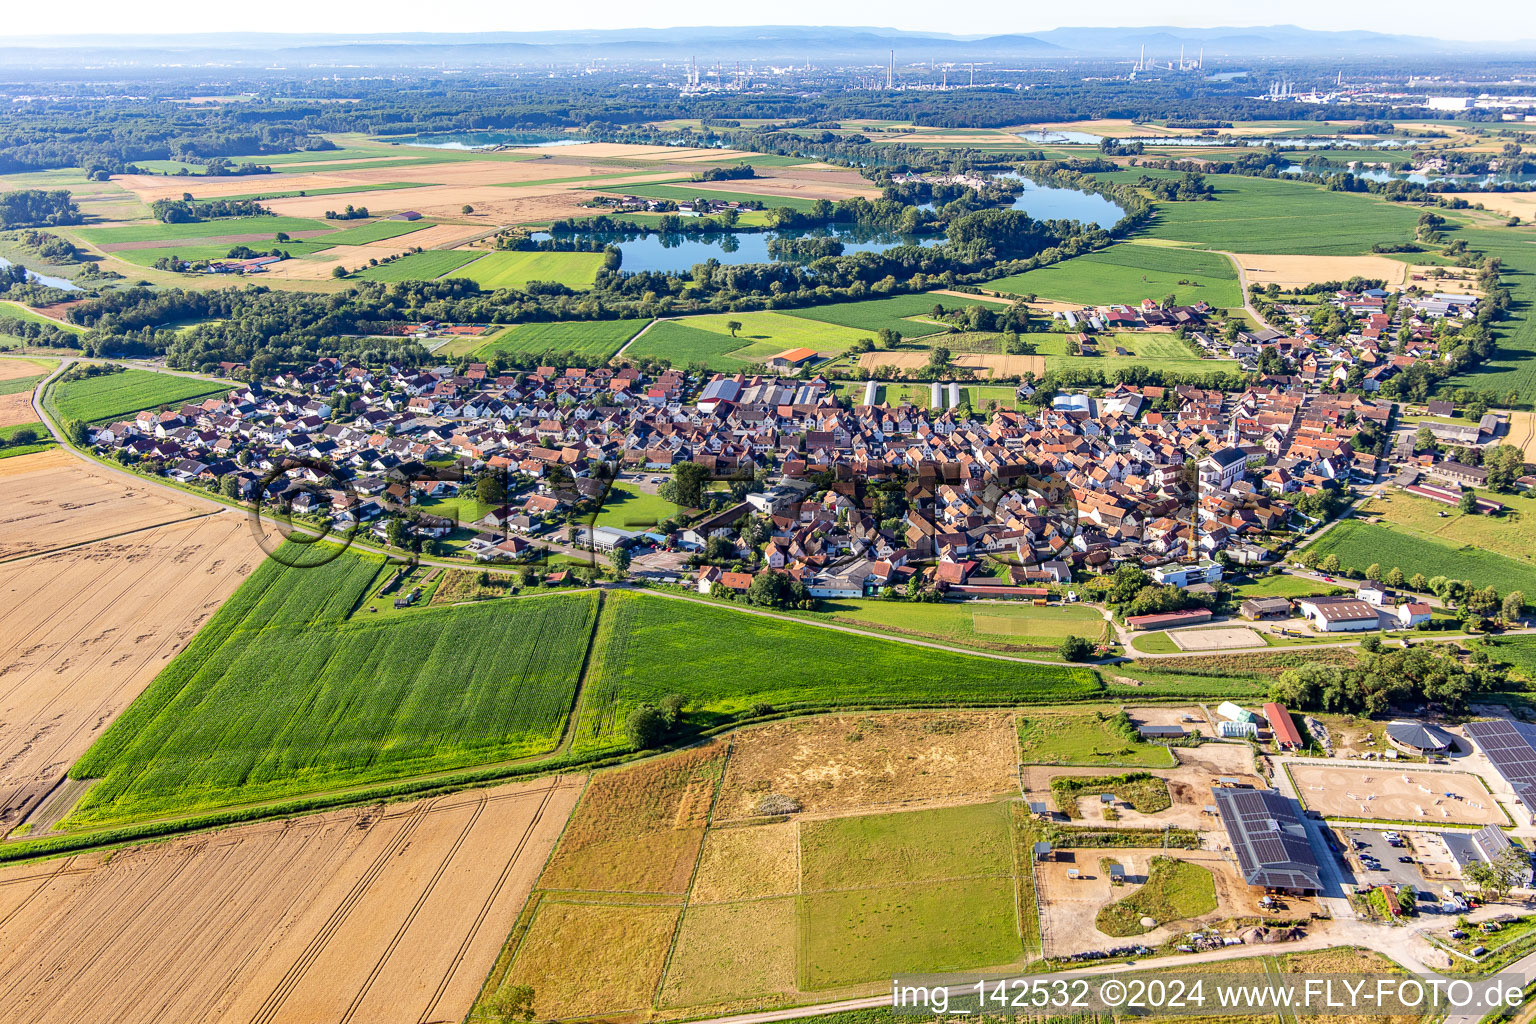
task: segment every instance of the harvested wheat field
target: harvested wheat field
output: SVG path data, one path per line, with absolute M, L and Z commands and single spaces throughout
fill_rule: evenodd
M 0 620 L 5 621 L 7 639 L 0 652 L 0 832 L 32 815 L 78 757 L 163 668 L 263 558 L 243 515 L 222 512 L 0 564 Z M 42 832 L 58 815 L 50 811 L 34 822 L 34 832 Z
M 1284 289 L 1325 281 L 1343 281 L 1355 276 L 1386 281 L 1388 287 L 1403 287 L 1407 281 L 1408 264 L 1382 256 L 1337 256 L 1233 254 L 1247 275 L 1248 283 L 1265 286 L 1275 284 Z
M 44 552 L 204 514 L 221 506 L 191 498 L 184 499 L 121 474 L 89 464 L 64 449 L 55 449 L 0 461 L 0 560 Z
M 0 381 L 36 376 L 47 372 L 52 369 L 54 364 L 52 360 L 33 360 L 22 358 L 0 358 Z
M 375 806 L 257 825 L 97 855 L 0 870 L 0 981 L 8 995 L 0 1006 L 0 1024 L 110 1020 L 116 1024 L 239 1021 L 257 1024 L 382 1024 L 461 1020 L 468 1010 L 581 790 L 581 776 L 562 777 L 397 805 Z
M 0 427 L 36 422 L 38 418 L 32 405 L 32 390 L 24 390 L 19 392 L 0 396 Z
M 1294 763 L 1285 766 L 1305 807 L 1327 817 L 1345 817 L 1425 823 L 1449 823 L 1465 825 L 1510 824 L 1509 819 L 1481 779 L 1469 773 L 1430 771 L 1382 767 L 1358 768 Z
M 1463 198 L 1475 205 L 1480 205 L 1488 210 L 1507 216 L 1518 216 L 1525 222 L 1536 218 L 1536 192 L 1482 192 L 1470 197 L 1463 193 L 1452 193 L 1436 194 L 1450 198 Z
M 837 200 L 857 197 L 878 198 L 881 192 L 866 179 L 853 171 L 811 171 L 796 166 L 781 174 L 761 174 L 751 179 L 708 182 L 688 182 L 687 187 L 697 189 L 701 192 L 716 191 L 757 195 Z
M 926 712 L 825 716 L 746 729 L 737 734 L 713 819 L 717 822 L 772 813 L 772 803 L 792 800 L 807 812 L 840 812 L 854 809 L 944 803 L 985 798 L 1016 788 L 1017 742 L 1011 713 Z
M 1511 411 L 1509 415 L 1508 443 L 1522 447 L 1527 462 L 1536 462 L 1536 411 Z

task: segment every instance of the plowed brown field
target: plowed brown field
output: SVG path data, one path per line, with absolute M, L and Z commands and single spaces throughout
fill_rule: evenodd
M 378 806 L 258 825 L 100 855 L 0 869 L 0 1024 L 93 1021 L 162 1024 L 220 1021 L 259 1024 L 386 1024 L 463 1019 L 580 792 L 582 777 L 565 776 L 400 805 Z

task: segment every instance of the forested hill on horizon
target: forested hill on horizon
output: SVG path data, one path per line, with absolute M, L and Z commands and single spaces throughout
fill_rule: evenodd
M 1069 27 L 1039 32 L 965 36 L 874 27 L 783 26 L 643 28 L 534 32 L 435 33 L 225 33 L 13 36 L 0 50 L 0 61 L 23 66 L 62 66 L 107 53 L 116 65 L 154 64 L 163 61 L 223 57 L 237 64 L 258 64 L 273 60 L 320 62 L 338 60 L 373 65 L 413 64 L 424 60 L 480 64 L 487 62 L 678 59 L 689 54 L 708 60 L 868 60 L 882 64 L 893 49 L 901 60 L 977 60 L 1021 56 L 1134 60 L 1144 45 L 1149 52 L 1203 49 L 1208 58 L 1390 57 L 1394 56 L 1526 54 L 1536 50 L 1536 38 L 1477 42 L 1365 31 L 1320 31 L 1282 25 L 1261 27 Z

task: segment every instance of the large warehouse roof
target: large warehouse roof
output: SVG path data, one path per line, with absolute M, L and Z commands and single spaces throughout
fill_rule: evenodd
M 1227 831 L 1243 877 L 1248 884 L 1268 888 L 1318 891 L 1322 888 L 1319 866 L 1304 825 L 1293 809 L 1292 802 L 1274 791 L 1246 789 L 1216 789 L 1214 793 L 1220 817 Z
M 1464 728 L 1465 735 L 1474 742 L 1527 807 L 1536 807 L 1536 726 L 1502 719 L 1469 722 Z

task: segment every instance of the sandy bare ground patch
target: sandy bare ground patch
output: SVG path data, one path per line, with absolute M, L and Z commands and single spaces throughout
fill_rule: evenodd
M 0 645 L 0 830 L 16 825 L 58 784 L 66 770 L 185 644 L 263 558 L 244 516 L 222 512 L 0 565 L 0 616 L 7 625 L 5 642 Z
M 1508 216 L 1519 216 L 1523 220 L 1530 220 L 1536 217 L 1536 193 L 1526 192 L 1490 193 L 1470 195 L 1459 193 L 1436 194 L 1451 197 L 1463 198 L 1475 205 L 1481 205 L 1488 210 Z
M 0 871 L 0 980 L 7 992 L 0 1021 L 36 1024 L 90 1020 L 151 1024 L 233 1021 L 280 1024 L 332 1024 L 344 1020 L 382 1024 L 459 1020 L 466 1015 L 580 790 L 580 777 L 567 776 L 405 804 L 368 807 L 235 829 L 118 851 L 106 863 L 94 856 Z
M 1250 284 L 1276 284 L 1283 289 L 1324 281 L 1343 281 L 1355 276 L 1386 281 L 1389 287 L 1400 287 L 1406 284 L 1408 264 L 1382 256 L 1326 256 L 1233 254 L 1243 268 Z
M 1181 650 L 1194 651 L 1225 650 L 1266 646 L 1263 638 L 1255 631 L 1246 627 L 1171 631 L 1168 635 Z
M 737 734 L 716 808 L 715 821 L 753 817 L 761 799 L 772 793 L 794 799 L 808 813 L 986 798 L 1013 789 L 1018 745 L 1011 713 L 938 712 L 826 716 L 747 729 Z
M 1220 827 L 1214 819 L 1204 813 L 1204 807 L 1214 803 L 1213 788 L 1219 778 L 1234 777 L 1249 785 L 1262 788 L 1264 783 L 1254 773 L 1251 749 L 1239 744 L 1206 743 L 1197 748 L 1172 748 L 1181 763 L 1172 769 L 1135 769 L 1166 779 L 1172 804 L 1170 808 L 1150 814 L 1139 812 L 1122 804 L 1116 806 L 1117 819 L 1112 823 L 1113 827 L 1160 829 L 1169 826 L 1209 831 Z M 1049 784 L 1052 779 L 1068 776 L 1112 776 L 1129 770 L 1120 767 L 1027 765 L 1020 770 L 1024 793 L 1029 800 L 1057 806 Z M 1077 805 L 1083 816 L 1077 824 L 1107 825 L 1096 792 L 1081 795 Z
M 1415 771 L 1411 769 L 1379 767 L 1359 768 L 1322 764 L 1286 764 L 1298 793 L 1308 808 L 1326 816 L 1472 825 L 1505 824 L 1508 820 L 1485 784 L 1476 776 L 1468 773 Z
M 178 500 L 163 490 L 85 463 L 65 450 L 55 449 L 0 461 L 0 559 L 44 552 L 204 514 L 214 506 Z
M 1258 893 L 1242 883 L 1231 860 L 1220 852 L 1208 850 L 1098 849 L 1059 850 L 1055 860 L 1037 864 L 1035 875 L 1041 913 L 1041 932 L 1046 956 L 1056 956 L 1141 942 L 1154 946 L 1203 924 L 1235 917 L 1259 916 Z M 1161 924 L 1143 935 L 1127 938 L 1110 937 L 1096 928 L 1098 910 L 1134 893 L 1149 873 L 1151 860 L 1159 855 L 1199 864 L 1213 873 L 1217 897 L 1217 909 L 1197 918 Z M 1127 884 L 1113 886 L 1099 862 L 1105 857 L 1125 867 Z M 1288 899 L 1284 917 L 1305 919 L 1312 908 L 1311 900 Z M 1068 875 L 1074 868 L 1079 874 L 1074 878 Z

